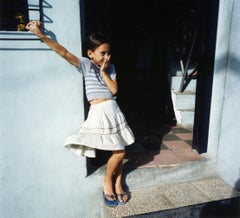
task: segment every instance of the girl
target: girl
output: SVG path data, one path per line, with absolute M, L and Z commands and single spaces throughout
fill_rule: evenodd
M 110 63 L 110 42 L 106 36 L 102 34 L 93 34 L 88 37 L 86 41 L 87 51 L 88 58 L 84 57 L 78 58 L 72 54 L 65 48 L 45 35 L 41 30 L 41 23 L 38 21 L 32 21 L 27 24 L 26 29 L 31 31 L 59 55 L 64 58 L 73 65 L 77 67 L 84 77 L 85 83 L 85 90 L 87 98 L 90 104 L 90 108 L 87 119 L 83 124 L 78 134 L 68 137 L 65 146 L 69 148 L 77 154 L 89 157 L 95 157 L 95 149 L 107 150 L 111 150 L 112 154 L 107 163 L 106 175 L 103 179 L 103 197 L 106 205 L 114 207 L 120 204 L 125 204 L 130 198 L 129 194 L 123 189 L 122 182 L 122 177 L 123 159 L 125 155 L 125 146 L 132 144 L 134 141 L 134 136 L 116 102 L 114 97 L 117 93 L 118 87 L 114 65 Z

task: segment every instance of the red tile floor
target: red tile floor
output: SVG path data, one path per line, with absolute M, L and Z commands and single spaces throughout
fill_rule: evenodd
M 135 143 L 130 146 L 127 146 L 126 149 L 127 154 L 124 160 L 124 169 L 128 170 L 133 170 L 138 168 L 161 167 L 167 166 L 174 165 L 187 162 L 192 162 L 200 159 L 201 157 L 197 152 L 193 150 L 191 145 L 192 139 L 192 131 L 188 129 L 184 128 L 180 126 L 172 127 L 167 127 L 163 125 L 159 125 L 155 123 L 150 123 L 152 124 L 136 125 L 133 129 L 135 136 Z M 111 154 L 111 152 L 97 150 L 97 158 L 91 158 L 87 159 L 87 175 L 91 174 L 102 166 L 104 166 Z
M 138 134 L 136 137 L 136 142 L 132 145 L 127 148 L 127 155 L 125 159 L 125 164 L 124 168 L 139 168 L 158 167 L 177 164 L 185 162 L 191 162 L 197 160 L 201 158 L 199 154 L 192 149 L 191 141 L 192 143 L 192 131 L 188 129 L 184 128 L 180 126 L 176 126 L 171 128 L 169 132 L 164 132 L 164 128 L 155 128 L 151 130 L 144 134 Z

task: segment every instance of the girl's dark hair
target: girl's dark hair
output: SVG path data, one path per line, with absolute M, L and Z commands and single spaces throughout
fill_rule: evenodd
M 89 35 L 86 40 L 85 45 L 86 52 L 89 48 L 89 50 L 93 51 L 100 46 L 105 43 L 110 44 L 110 38 L 106 35 L 102 33 L 94 33 L 90 35 Z

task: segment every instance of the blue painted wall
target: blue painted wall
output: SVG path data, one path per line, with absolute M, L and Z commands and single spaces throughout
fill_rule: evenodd
M 0 218 L 21 218 L 86 217 L 97 217 L 101 210 L 101 205 L 96 197 L 96 193 L 101 185 L 100 179 L 93 176 L 86 179 L 86 158 L 78 157 L 63 146 L 67 136 L 77 132 L 84 118 L 83 101 L 83 90 L 82 77 L 75 68 L 50 50 L 40 41 L 21 41 L 1 41 L 0 59 L 1 63 L 0 78 L 0 132 L 0 139 L 1 143 L 0 152 L 0 171 L 1 175 L 0 184 Z M 45 28 L 55 34 L 57 40 L 77 56 L 81 56 L 81 37 L 79 0 L 74 0 L 67 2 L 63 0 L 53 0 L 44 2 Z M 93 198 L 97 205 L 93 209 L 90 202 Z
M 240 46 L 239 42 L 240 34 L 240 2 L 236 0 L 220 0 L 218 27 L 217 38 L 216 51 L 215 68 L 213 86 L 211 113 L 211 119 L 209 133 L 208 153 L 217 157 L 219 161 L 219 173 L 224 180 L 233 186 L 240 182 L 240 136 L 239 132 L 240 126 L 239 120 L 240 106 L 240 93 L 239 89 L 240 79 Z

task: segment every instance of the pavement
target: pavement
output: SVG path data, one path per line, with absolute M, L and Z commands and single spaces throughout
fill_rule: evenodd
M 218 177 L 213 177 L 192 181 L 173 183 L 156 187 L 131 190 L 131 198 L 127 204 L 117 206 L 116 208 L 112 208 L 104 206 L 104 218 L 131 217 L 177 217 L 182 218 L 214 217 L 235 218 L 240 217 L 240 192 L 230 186 Z

